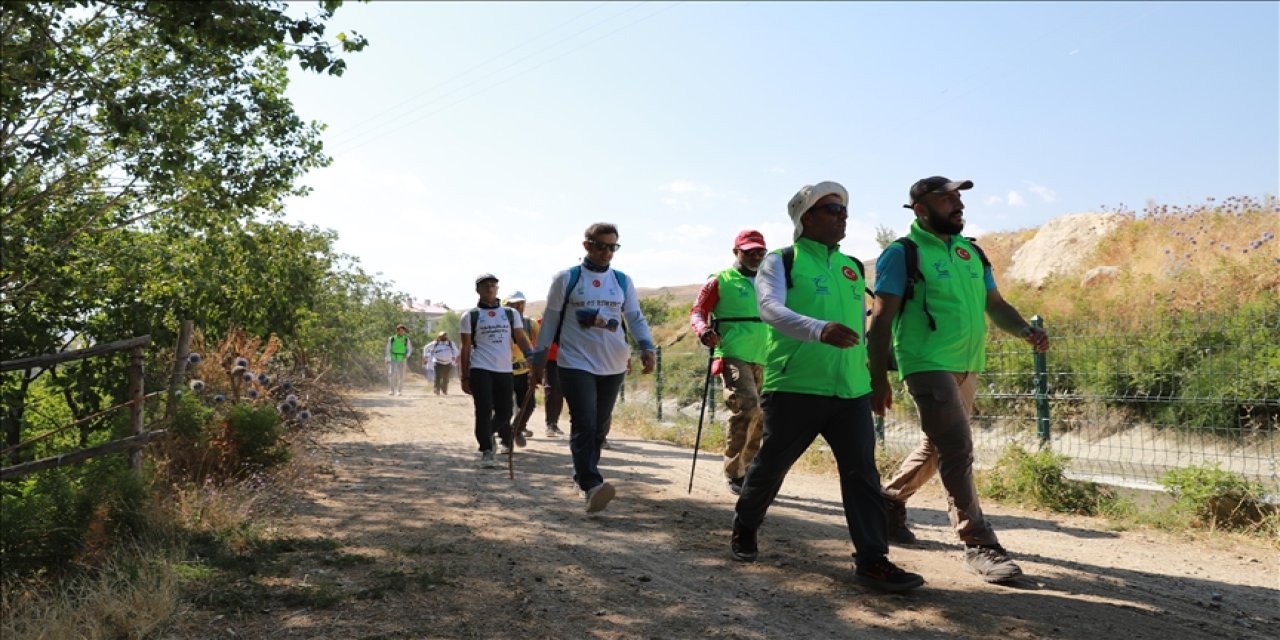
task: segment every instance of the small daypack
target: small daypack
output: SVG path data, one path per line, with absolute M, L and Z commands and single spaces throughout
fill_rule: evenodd
M 903 303 L 899 310 L 899 316 L 906 307 L 906 301 L 913 298 L 915 290 L 915 283 L 925 281 L 923 273 L 919 267 L 919 252 L 918 245 L 910 237 L 904 236 L 893 241 L 904 248 L 904 253 L 907 276 L 902 298 Z M 965 237 L 976 251 L 984 268 L 989 269 L 991 264 L 985 253 L 977 243 L 975 238 Z M 936 321 L 928 309 L 927 302 L 922 295 L 922 309 L 927 318 L 931 332 L 937 330 Z

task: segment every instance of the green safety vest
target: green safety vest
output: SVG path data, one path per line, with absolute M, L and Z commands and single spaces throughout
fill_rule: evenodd
M 981 372 L 985 364 L 985 343 L 986 329 L 985 310 L 987 293 L 984 276 L 984 268 L 977 249 L 962 236 L 953 235 L 949 246 L 915 222 L 907 235 L 918 245 L 918 263 L 924 281 L 916 283 L 913 298 L 903 301 L 903 307 L 895 321 L 893 345 L 901 377 L 922 371 Z M 925 300 L 936 325 L 936 330 L 931 329 L 923 307 Z
M 408 336 L 397 336 L 391 336 L 391 341 L 390 348 L 391 356 L 394 361 L 401 361 L 406 359 Z
M 717 333 L 721 336 L 721 344 L 713 350 L 715 358 L 726 357 L 758 364 L 764 363 L 767 350 L 768 328 L 759 318 L 755 285 L 752 279 L 744 275 L 736 268 L 731 267 L 717 274 L 719 299 L 712 313 Z
M 781 391 L 851 399 L 867 395 L 871 390 L 865 342 L 864 315 L 864 299 L 865 281 L 853 260 L 839 251 L 807 238 L 796 240 L 792 275 L 793 285 L 786 293 L 786 307 L 800 314 L 821 320 L 838 322 L 858 332 L 861 338 L 856 346 L 841 349 L 820 342 L 796 340 L 769 326 L 763 391 Z

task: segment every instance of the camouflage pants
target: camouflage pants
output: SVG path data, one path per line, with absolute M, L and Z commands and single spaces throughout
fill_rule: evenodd
M 760 448 L 763 434 L 763 415 L 760 404 L 760 391 L 763 380 L 763 370 L 761 365 L 732 358 L 724 358 L 721 374 L 724 387 L 725 406 L 731 412 L 724 454 L 724 475 L 730 479 L 743 478 Z

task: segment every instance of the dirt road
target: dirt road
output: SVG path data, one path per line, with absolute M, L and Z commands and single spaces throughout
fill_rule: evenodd
M 515 458 L 515 482 L 508 479 L 506 468 L 478 470 L 469 396 L 437 397 L 416 389 L 399 398 L 368 392 L 352 399 L 367 416 L 364 431 L 333 434 L 326 441 L 324 473 L 305 489 L 305 502 L 289 526 L 301 539 L 335 538 L 341 545 L 335 561 L 298 563 L 279 583 L 323 585 L 336 596 L 325 607 L 277 606 L 212 625 L 238 637 L 269 635 L 314 638 L 951 638 L 1276 638 L 1280 629 L 1280 556 L 1274 548 L 1236 541 L 1184 539 L 1155 531 L 1112 532 L 1098 519 L 1054 516 L 988 505 L 988 516 L 1028 576 L 1015 586 L 986 585 L 965 572 L 935 481 L 910 505 L 921 547 L 891 550 L 893 561 L 926 577 L 926 587 L 905 595 L 884 595 L 851 583 L 851 546 L 844 528 L 836 479 L 792 473 L 761 531 L 761 562 L 747 565 L 732 561 L 727 547 L 734 499 L 721 482 L 717 455 L 701 457 L 693 495 L 686 494 L 690 452 L 617 434 L 601 469 L 619 491 L 606 512 L 587 516 L 571 478 L 567 439 L 544 439 L 541 432 Z M 540 410 L 530 424 L 541 425 Z

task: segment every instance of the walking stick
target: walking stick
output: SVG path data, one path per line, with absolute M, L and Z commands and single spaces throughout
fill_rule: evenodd
M 699 450 L 704 417 L 712 374 L 711 370 L 714 357 L 714 347 L 709 347 L 709 354 L 704 385 L 704 390 L 702 396 L 698 426 L 695 438 L 695 446 L 693 454 L 689 483 L 687 493 L 691 494 L 694 477 L 694 472 L 696 468 L 697 455 Z
M 536 388 L 531 383 L 524 399 L 522 402 L 520 410 L 512 422 L 511 430 L 512 446 L 508 453 L 509 479 L 514 480 L 514 465 L 513 461 L 514 457 L 515 443 L 517 430 L 523 431 L 533 411 Z

